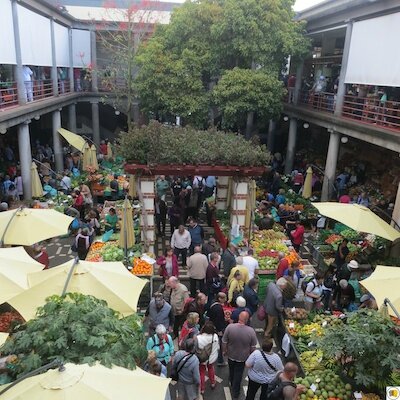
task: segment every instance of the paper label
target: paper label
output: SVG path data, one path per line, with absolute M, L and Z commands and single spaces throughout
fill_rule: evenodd
M 295 327 L 295 326 L 294 322 L 290 322 L 292 323 L 289 323 L 289 328 L 290 328 L 294 329 Z
M 323 321 L 322 323 L 322 327 L 326 327 L 328 325 L 327 321 Z
M 354 392 L 353 395 L 354 393 L 354 398 L 357 399 L 362 399 L 363 396 L 362 395 L 360 392 Z
M 292 307 L 291 312 L 294 313 L 296 312 L 296 308 L 294 307 Z
M 311 341 L 308 343 L 308 347 L 311 347 L 314 343 Z
M 314 392 L 317 390 L 317 386 L 314 384 L 313 383 L 310 387 L 310 389 Z

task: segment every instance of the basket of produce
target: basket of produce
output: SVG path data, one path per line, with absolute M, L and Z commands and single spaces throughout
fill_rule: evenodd
M 136 256 L 133 260 L 133 267 L 131 271 L 132 274 L 139 276 L 148 276 L 153 275 L 153 265 L 142 259 Z
M 300 308 L 292 307 L 294 308 L 287 308 L 284 310 L 287 317 L 287 318 L 295 320 L 302 320 L 307 318 L 308 317 L 308 313 L 306 309 Z

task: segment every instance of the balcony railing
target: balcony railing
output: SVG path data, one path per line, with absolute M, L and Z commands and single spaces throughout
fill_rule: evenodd
M 360 121 L 367 124 L 372 124 L 393 130 L 400 131 L 400 102 L 390 101 L 381 102 L 380 97 L 368 97 L 364 98 L 352 95 L 345 95 L 342 113 L 342 117 Z M 336 105 L 336 94 L 327 92 L 315 93 L 311 91 L 300 91 L 299 98 L 299 105 L 308 107 L 315 110 L 333 113 Z
M 3 109 L 7 107 L 17 106 L 18 104 L 17 83 L 15 82 L 0 83 L 0 109 Z
M 351 95 L 345 95 L 342 113 L 343 117 L 354 119 L 365 123 L 377 125 L 391 129 L 400 130 L 400 102 L 388 101 L 382 102 L 378 97 L 369 97 L 363 98 Z
M 71 92 L 71 88 L 70 81 L 68 80 L 58 80 L 58 92 L 61 96 L 63 94 L 70 93 Z
M 314 109 L 333 113 L 335 106 L 335 94 L 328 92 L 322 92 L 316 93 L 312 91 L 306 90 L 304 91 L 300 91 L 299 99 L 299 103 L 307 106 Z

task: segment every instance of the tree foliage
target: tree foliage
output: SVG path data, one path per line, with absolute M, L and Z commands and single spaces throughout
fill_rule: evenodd
M 213 129 L 205 131 L 200 131 L 188 126 L 183 128 L 179 127 L 173 128 L 163 125 L 153 120 L 149 125 L 138 128 L 134 128 L 128 133 L 122 133 L 120 139 L 119 152 L 128 161 L 144 164 L 191 164 L 252 166 L 266 165 L 270 160 L 270 154 L 265 147 L 248 141 L 234 133 L 227 133 Z
M 106 302 L 93 297 L 75 293 L 68 293 L 65 297 L 51 296 L 43 307 L 38 309 L 38 317 L 18 327 L 10 339 L 0 348 L 3 355 L 12 354 L 19 355 L 15 367 L 17 376 L 29 372 L 56 359 L 77 364 L 86 363 L 92 364 L 99 360 L 103 365 L 110 367 L 112 364 L 131 369 L 144 360 L 146 356 L 144 337 L 142 330 L 141 320 L 135 315 L 122 319 L 118 313 L 108 307 Z
M 357 384 L 371 388 L 378 387 L 382 388 L 393 383 L 390 380 L 392 370 L 400 369 L 399 353 L 400 355 L 400 340 L 399 331 L 391 320 L 378 312 L 373 310 L 360 310 L 349 315 L 347 322 L 340 329 L 334 328 L 327 329 L 325 336 L 320 339 L 320 345 L 326 356 L 334 358 L 344 373 L 355 380 Z
M 232 108 L 240 107 L 249 112 L 256 112 L 260 118 L 269 118 L 277 114 L 280 109 L 277 105 L 284 93 L 282 86 L 278 84 L 278 79 L 288 56 L 301 57 L 308 49 L 308 40 L 303 36 L 304 24 L 293 20 L 292 0 L 198 0 L 194 2 L 186 2 L 172 13 L 170 24 L 157 29 L 154 36 L 140 47 L 136 61 L 140 69 L 137 78 L 137 86 L 143 110 L 158 115 L 180 115 L 189 123 L 203 126 L 207 124 L 207 113 L 217 104 L 224 120 L 229 122 L 229 126 L 242 126 L 244 112 L 233 112 Z M 235 82 L 236 103 L 222 107 L 227 85 Z M 260 87 L 268 91 L 263 93 Z M 251 95 L 247 91 L 255 91 Z

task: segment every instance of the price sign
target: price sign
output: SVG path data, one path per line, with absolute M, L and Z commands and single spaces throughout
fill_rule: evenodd
M 296 312 L 296 308 L 294 307 L 292 307 L 291 312 L 294 313 Z
M 358 392 L 354 392 L 353 395 L 354 393 L 354 398 L 357 399 L 362 399 L 363 395 L 362 397 L 362 393 Z
M 328 325 L 327 321 L 323 321 L 322 323 L 322 327 L 326 327 Z
M 290 322 L 289 324 L 289 328 L 294 329 L 295 327 L 295 326 L 294 322 Z
M 317 386 L 314 384 L 313 383 L 310 387 L 310 389 L 314 392 L 317 390 Z

